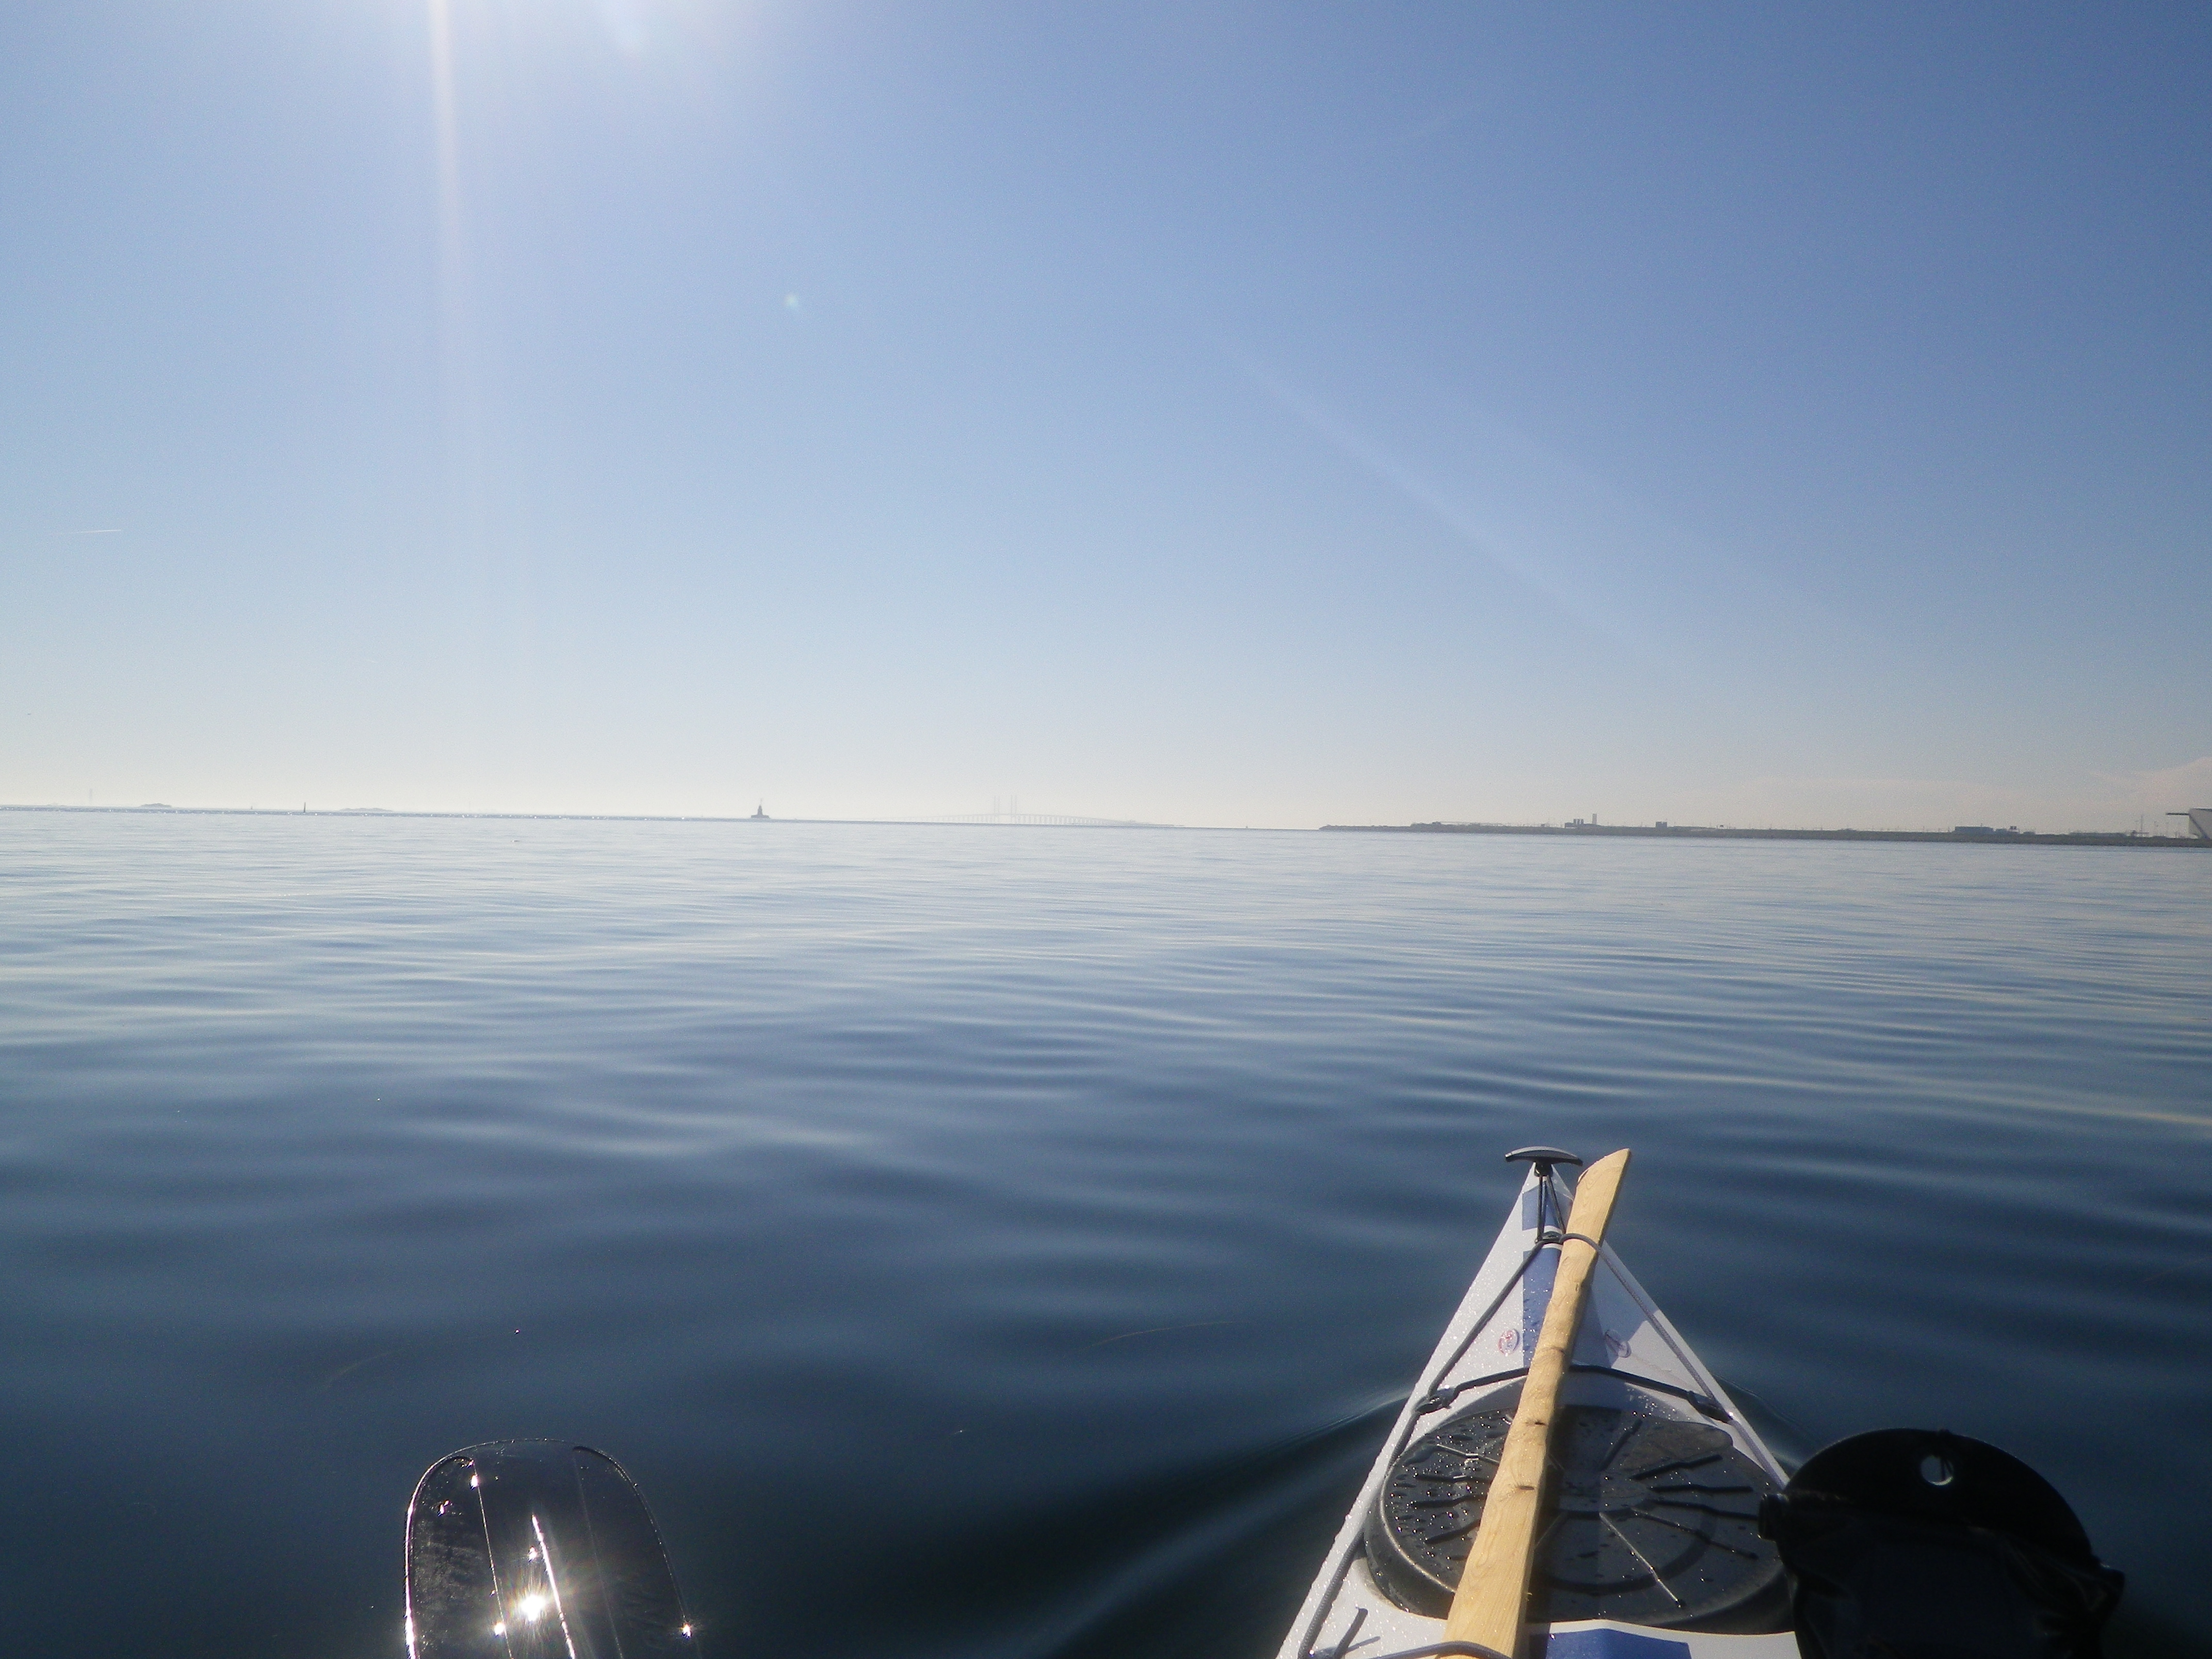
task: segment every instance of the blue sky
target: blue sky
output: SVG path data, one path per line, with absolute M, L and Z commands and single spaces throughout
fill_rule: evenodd
M 2201 7 L 710 4 L 702 0 L 370 0 L 178 5 L 24 3 L 0 35 L 0 800 L 713 812 L 887 817 L 1023 809 L 1216 824 L 1492 819 L 2105 827 L 2211 799 L 2212 13 Z

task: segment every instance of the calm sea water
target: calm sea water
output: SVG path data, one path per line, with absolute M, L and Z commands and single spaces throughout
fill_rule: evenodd
M 413 1478 L 442 1452 L 489 1437 L 573 1435 L 623 1459 L 653 1502 L 712 1659 L 799 1653 L 1243 1658 L 1270 1654 L 1404 1390 L 1474 1267 L 1516 1185 L 1499 1153 L 1525 1141 L 1637 1151 L 1615 1240 L 1711 1366 L 1784 1419 L 1797 1449 L 1873 1425 L 1943 1425 L 2006 1445 L 2051 1477 L 2131 1581 L 2121 1654 L 2212 1654 L 2212 856 L 2118 850 L 837 826 L 0 812 L 0 1398 L 9 1442 L 0 1617 L 11 1652 L 393 1657 L 399 1650 L 401 1519 Z

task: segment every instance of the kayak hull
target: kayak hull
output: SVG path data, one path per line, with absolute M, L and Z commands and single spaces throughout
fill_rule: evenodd
M 1525 1659 L 1797 1659 L 1779 1563 L 1754 1531 L 1758 1498 L 1783 1486 L 1787 1476 L 1757 1431 L 1608 1245 L 1601 1249 L 1561 1397 L 1561 1430 L 1580 1419 L 1589 1453 L 1555 1477 L 1554 1505 L 1539 1553 L 1539 1586 Z M 1282 1645 L 1277 1659 L 1377 1659 L 1443 1643 L 1443 1613 L 1486 1481 L 1485 1455 L 1510 1419 L 1547 1307 L 1572 1193 L 1553 1165 L 1532 1166 L 1490 1250 L 1401 1413 Z

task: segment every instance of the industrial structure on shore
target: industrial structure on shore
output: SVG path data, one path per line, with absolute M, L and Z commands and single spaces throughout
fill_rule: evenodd
M 1753 829 L 1678 824 L 1662 821 L 1646 825 L 1601 825 L 1594 817 L 1559 824 L 1432 822 L 1396 825 L 1323 825 L 1323 830 L 1430 833 L 1584 837 L 1760 839 L 1800 841 L 1893 842 L 2212 849 L 2212 807 L 2201 807 L 2167 815 L 2185 820 L 2180 832 L 2173 835 L 2092 831 L 2042 833 L 2014 826 L 1959 825 L 1949 830 Z

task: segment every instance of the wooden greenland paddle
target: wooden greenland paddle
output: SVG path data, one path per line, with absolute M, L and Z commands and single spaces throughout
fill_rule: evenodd
M 1446 1640 L 1476 1644 L 1510 1656 L 1519 1653 L 1540 1515 L 1551 1431 L 1592 1272 L 1631 1151 L 1622 1148 L 1589 1166 L 1577 1182 L 1553 1290 L 1521 1395 L 1445 1626 Z

